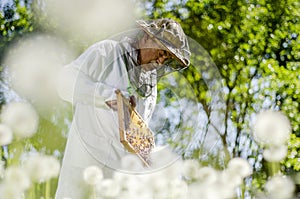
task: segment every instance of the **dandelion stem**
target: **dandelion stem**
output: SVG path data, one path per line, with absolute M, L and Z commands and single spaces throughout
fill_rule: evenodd
M 276 162 L 270 162 L 268 168 L 269 166 L 269 170 L 270 176 L 273 176 L 279 173 L 280 173 L 280 164 Z
M 241 186 L 241 198 L 245 198 L 245 193 L 246 189 L 245 182 L 244 180 Z
M 27 192 L 27 197 L 30 198 L 35 198 L 35 186 L 31 186 Z
M 96 196 L 95 187 L 93 186 L 91 187 L 92 199 L 96 199 Z
M 45 187 L 45 199 L 50 199 L 50 193 L 51 187 L 50 180 L 48 180 L 47 182 L 46 180 Z

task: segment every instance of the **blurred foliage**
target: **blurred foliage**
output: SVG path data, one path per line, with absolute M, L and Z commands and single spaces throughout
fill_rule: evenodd
M 140 9 L 146 19 L 166 17 L 174 19 L 180 23 L 188 36 L 196 41 L 208 52 L 215 64 L 222 78 L 223 90 L 225 105 L 224 116 L 224 129 L 218 134 L 223 145 L 223 150 L 228 152 L 231 157 L 243 157 L 249 159 L 255 170 L 252 183 L 257 190 L 267 179 L 267 169 L 261 156 L 261 151 L 251 137 L 251 120 L 255 114 L 264 109 L 274 109 L 283 111 L 289 118 L 291 123 L 293 132 L 289 144 L 288 156 L 282 163 L 286 171 L 291 173 L 299 171 L 300 130 L 299 126 L 300 120 L 299 101 L 300 79 L 300 27 L 299 18 L 300 2 L 295 0 L 275 1 L 269 0 L 229 1 L 215 0 L 169 0 L 139 0 Z M 13 0 L 1 5 L 0 16 L 0 64 L 6 50 L 11 42 L 31 32 L 49 32 L 55 34 L 55 24 L 44 16 L 42 6 L 37 3 L 33 4 L 29 1 Z M 59 125 L 45 120 L 41 120 L 41 126 L 37 135 L 28 141 L 31 147 L 53 154 L 56 150 L 62 154 L 64 138 Z M 182 84 L 189 83 L 198 101 L 209 119 L 212 112 L 209 90 L 201 75 L 197 71 L 193 65 L 182 73 L 186 78 Z M 214 164 L 219 168 L 223 168 L 219 153 L 215 156 L 210 155 L 204 164 Z M 190 158 L 199 158 L 203 152 L 201 147 L 196 147 Z M 53 133 L 51 139 L 42 132 Z M 2 104 L 5 99 L 1 98 Z
M 288 169 L 291 168 L 295 171 L 299 172 L 300 170 L 300 164 L 299 160 L 300 156 L 300 137 L 296 137 L 296 135 L 294 134 L 292 134 L 288 147 L 289 147 L 289 151 L 287 157 L 288 157 L 286 161 L 284 161 L 284 164 Z
M 49 30 L 42 27 L 38 21 L 45 20 L 45 16 L 43 17 L 37 11 L 38 1 L 18 0 L 9 0 L 4 3 L 0 3 L 0 52 L 0 66 L 3 67 L 4 57 L 9 47 L 28 35 L 40 32 L 45 32 Z M 56 151 L 63 152 L 64 145 L 65 137 L 64 131 L 66 127 L 65 121 L 63 117 L 70 119 L 70 114 L 68 114 L 71 108 L 64 104 L 58 104 L 57 107 L 53 107 L 53 110 L 49 110 L 46 112 L 38 110 L 40 117 L 40 126 L 36 135 L 32 138 L 26 141 L 29 148 L 31 147 L 49 154 L 54 154 Z M 0 99 L 2 99 L 1 104 L 7 102 L 2 92 Z M 2 82 L 1 86 L 4 86 L 7 82 L 1 80 Z M 45 27 L 50 26 L 49 23 L 45 23 Z M 8 90 L 6 89 L 1 89 L 1 92 Z M 42 12 L 42 8 L 39 8 L 39 12 Z M 63 111 L 57 111 L 60 107 Z M 49 136 L 50 131 L 53 136 Z M 4 78 L 3 73 L 0 77 Z
M 13 1 L 6 1 L 6 3 L 0 5 L 2 8 L 0 11 L 0 60 L 2 60 L 5 52 L 9 44 L 9 42 L 11 42 L 15 39 L 22 36 L 27 33 L 33 31 L 33 14 L 30 9 L 30 3 L 27 1 L 22 1 L 22 4 L 19 0 L 15 0 Z
M 22 6 L 19 0 L 13 1 L 6 1 L 6 3 L 0 3 L 0 40 L 0 70 L 2 71 L 3 68 L 2 63 L 5 54 L 11 43 L 15 40 L 21 37 L 25 34 L 33 31 L 32 20 L 32 13 L 30 10 L 30 3 L 27 1 L 22 1 Z M 5 101 L 1 90 L 0 92 L 0 105 L 4 105 Z
M 1 154 L 1 159 L 5 161 L 6 166 L 19 165 L 22 155 L 32 152 L 40 152 L 40 153 L 52 155 L 61 160 L 64 150 L 68 126 L 66 121 L 70 121 L 70 107 L 67 105 L 59 105 L 57 106 L 47 112 L 37 110 L 40 116 L 39 121 L 39 127 L 36 133 L 33 137 L 18 141 L 16 140 L 11 145 L 2 147 Z M 37 3 L 29 0 L 9 0 L 4 2 L 0 2 L 0 62 L 1 71 L 2 73 L 4 65 L 3 64 L 5 56 L 11 46 L 16 43 L 21 39 L 31 35 L 31 34 L 43 32 L 47 32 L 47 34 L 52 34 L 53 32 L 49 33 L 50 28 L 48 29 L 41 26 L 39 22 L 45 19 L 44 15 L 38 15 L 36 11 L 37 7 Z M 35 198 L 49 192 L 49 186 L 53 187 L 51 191 L 50 195 L 55 195 L 55 188 L 57 185 L 57 179 L 54 179 L 46 183 L 36 183 L 31 189 L 28 194 L 33 196 L 31 198 Z M 8 102 L 3 92 L 7 92 L 9 90 L 1 88 L 0 91 L 0 102 L 1 106 Z M 6 86 L 5 74 L 1 73 L 1 86 L 7 87 Z M 23 96 L 17 96 L 19 101 Z M 57 111 L 60 107 L 61 111 Z M 44 23 L 49 25 L 49 23 Z
M 176 1 L 154 0 L 144 0 L 147 10 L 144 15 L 146 19 L 166 17 L 173 18 L 181 24 L 186 34 L 200 44 L 210 54 L 222 77 L 224 85 L 223 90 L 226 107 L 224 121 L 225 130 L 219 134 L 224 148 L 228 149 L 231 157 L 243 157 L 248 159 L 253 165 L 256 172 L 260 172 L 259 180 L 255 178 L 254 183 L 262 184 L 266 177 L 267 168 L 265 167 L 258 147 L 251 137 L 251 122 L 253 115 L 264 109 L 270 109 L 281 110 L 289 117 L 293 131 L 289 144 L 289 155 L 283 163 L 291 170 L 299 171 L 299 146 L 299 139 L 300 133 L 299 129 L 300 115 L 299 107 L 300 39 L 299 34 L 300 30 L 299 15 L 300 1 L 292 0 L 279 1 L 265 0 L 235 1 L 231 0 L 226 1 L 218 0 L 186 0 Z M 198 79 L 193 66 L 183 72 L 203 107 L 207 107 L 206 112 L 209 118 L 211 105 L 206 96 L 208 90 L 202 78 Z M 198 157 L 202 149 L 198 148 L 194 152 L 194 157 Z

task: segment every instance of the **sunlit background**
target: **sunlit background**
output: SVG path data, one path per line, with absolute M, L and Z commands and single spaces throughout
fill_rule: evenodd
M 72 106 L 58 97 L 56 93 L 56 74 L 59 69 L 73 60 L 89 46 L 96 42 L 135 27 L 135 20 L 140 19 L 173 18 L 181 24 L 190 41 L 190 47 L 192 52 L 191 65 L 187 70 L 163 77 L 158 85 L 158 102 L 150 126 L 155 133 L 157 146 L 162 147 L 168 145 L 172 148 L 163 152 L 164 158 L 176 160 L 168 167 L 157 172 L 138 176 L 115 172 L 112 178 L 104 178 L 102 170 L 97 167 L 89 167 L 84 171 L 82 180 L 91 188 L 91 198 L 135 198 L 150 199 L 154 198 L 171 199 L 195 198 L 220 199 L 226 198 L 293 199 L 300 198 L 300 113 L 299 109 L 300 71 L 300 34 L 299 18 L 300 3 L 295 0 L 280 1 L 264 0 L 243 1 L 197 0 L 51 0 L 0 0 L 0 65 L 1 69 L 0 94 L 1 113 L 0 134 L 1 157 L 0 166 L 0 198 L 11 199 L 23 198 L 30 199 L 42 198 L 49 199 L 54 197 L 69 126 L 72 119 Z M 125 169 L 129 167 L 141 167 L 140 163 L 135 156 L 124 157 L 122 165 Z M 159 162 L 161 158 L 154 155 L 153 161 Z

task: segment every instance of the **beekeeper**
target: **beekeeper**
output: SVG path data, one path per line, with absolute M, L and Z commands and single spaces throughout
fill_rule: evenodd
M 117 39 L 109 39 L 96 43 L 90 47 L 74 61 L 63 68 L 59 74 L 58 87 L 58 93 L 63 99 L 72 103 L 74 107 L 73 121 L 71 125 L 66 146 L 56 195 L 56 199 L 69 198 L 76 199 L 80 199 L 84 198 L 83 172 L 85 168 L 92 165 L 96 165 L 103 169 L 105 175 L 110 175 L 110 169 L 121 169 L 121 159 L 128 153 L 120 143 L 118 123 L 118 116 L 115 90 L 118 89 L 127 97 L 134 96 L 135 99 L 136 109 L 146 122 L 149 122 L 155 106 L 157 93 L 156 85 L 159 77 L 170 71 L 185 69 L 189 64 L 189 56 L 190 54 L 187 39 L 180 25 L 172 19 L 159 19 L 148 21 L 141 20 L 137 21 L 138 31 L 133 31 L 125 34 Z

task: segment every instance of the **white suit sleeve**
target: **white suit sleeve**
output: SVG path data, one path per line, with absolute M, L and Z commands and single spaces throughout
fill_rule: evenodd
M 59 95 L 62 99 L 74 104 L 79 103 L 87 104 L 92 105 L 98 107 L 108 107 L 105 103 L 105 101 L 110 100 L 114 97 L 115 88 L 93 79 L 93 74 L 101 72 L 104 68 L 106 55 L 104 51 L 102 52 L 97 48 L 92 46 L 76 60 L 70 64 L 64 67 L 60 70 L 58 74 L 57 89 Z

